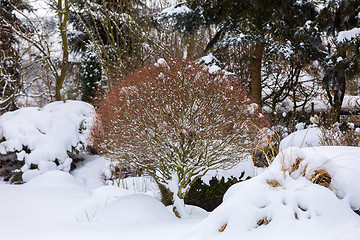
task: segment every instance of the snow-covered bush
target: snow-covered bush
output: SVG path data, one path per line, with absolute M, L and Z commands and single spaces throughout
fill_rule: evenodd
M 335 146 L 359 146 L 360 144 L 360 129 L 353 126 L 355 125 L 351 123 L 349 124 L 343 124 L 343 126 L 340 126 L 340 124 L 335 124 L 332 126 L 328 127 L 324 126 L 320 128 L 321 130 L 321 138 L 320 138 L 322 145 Z
M 54 102 L 49 104 L 42 108 L 29 107 L 6 113 L 0 117 L 0 135 L 2 139 L 0 146 L 0 153 L 2 157 L 2 161 L 6 161 L 6 156 L 16 156 L 14 160 L 18 162 L 20 166 L 7 178 L 13 178 L 16 173 L 18 179 L 11 179 L 14 181 L 28 181 L 32 178 L 50 170 L 58 169 L 65 171 L 69 171 L 72 160 L 67 153 L 81 150 L 84 146 L 89 129 L 89 125 L 92 121 L 94 110 L 92 106 L 86 103 L 78 101 L 67 101 L 66 103 L 62 102 Z
M 181 215 L 185 214 L 181 209 L 181 203 L 191 183 L 213 169 L 225 169 L 233 167 L 244 159 L 256 145 L 259 135 L 257 130 L 253 125 L 263 126 L 265 121 L 256 104 L 252 103 L 243 87 L 234 79 L 221 72 L 212 75 L 206 66 L 195 63 L 183 61 L 167 61 L 160 59 L 157 64 L 129 76 L 110 92 L 100 106 L 97 112 L 97 123 L 92 132 L 92 138 L 96 146 L 111 159 L 143 171 L 143 173 L 151 176 L 160 184 L 170 189 L 174 194 L 175 204 Z

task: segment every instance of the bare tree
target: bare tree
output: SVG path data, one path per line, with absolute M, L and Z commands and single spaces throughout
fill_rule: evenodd
M 55 86 L 54 96 L 56 101 L 63 100 L 63 97 L 61 92 L 65 78 L 68 73 L 69 65 L 69 54 L 68 31 L 68 21 L 70 6 L 70 0 L 48 0 L 47 3 L 52 10 L 56 14 L 58 23 L 54 23 L 45 16 L 38 16 L 35 9 L 28 10 L 32 13 L 31 14 L 25 13 L 20 9 L 13 5 L 14 10 L 23 20 L 26 23 L 27 31 L 14 31 L 15 36 L 20 40 L 26 43 L 22 50 L 22 54 L 28 54 L 30 59 L 25 65 L 23 75 L 27 74 L 26 69 L 31 73 L 35 69 L 40 72 L 39 65 L 42 69 L 45 64 L 47 69 L 43 72 L 49 72 L 53 77 L 55 84 L 48 83 Z M 61 48 L 60 53 L 56 52 L 48 36 L 54 32 L 58 33 L 61 40 L 60 44 Z M 37 79 L 35 78 L 32 82 L 25 85 L 30 88 L 34 85 Z M 57 29 L 52 29 L 53 26 L 57 26 Z
M 141 170 L 144 174 L 152 176 L 158 184 L 167 187 L 174 195 L 175 205 L 181 216 L 186 216 L 183 203 L 183 199 L 191 183 L 213 169 L 225 169 L 230 168 L 242 161 L 245 157 L 256 144 L 258 135 L 253 123 L 263 127 L 265 121 L 256 104 L 252 103 L 243 87 L 234 79 L 221 72 L 214 74 L 210 74 L 207 67 L 196 63 L 184 61 L 169 61 L 161 60 L 156 64 L 129 76 L 110 92 L 100 106 L 97 113 L 97 123 L 92 132 L 93 143 L 109 158 L 116 160 L 120 163 Z

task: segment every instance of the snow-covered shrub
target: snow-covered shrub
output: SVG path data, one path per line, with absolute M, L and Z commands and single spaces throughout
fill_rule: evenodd
M 69 171 L 72 160 L 67 153 L 81 150 L 84 146 L 89 129 L 89 125 L 92 121 L 94 110 L 92 106 L 86 103 L 78 101 L 67 101 L 66 103 L 62 102 L 54 102 L 49 104 L 42 108 L 30 107 L 24 108 L 3 114 L 0 118 L 0 134 L 2 141 L 0 144 L 0 153 L 5 160 L 7 155 L 12 156 L 16 155 L 14 160 L 18 162 L 18 167 L 9 178 L 13 178 L 17 173 L 17 179 L 11 179 L 14 181 L 28 181 L 32 178 L 50 170 L 58 169 L 65 171 Z M 1 161 L 0 165 L 3 165 Z
M 97 112 L 97 122 L 92 132 L 92 138 L 94 142 L 108 158 L 137 169 L 141 169 L 143 173 L 151 176 L 160 184 L 168 188 L 174 193 L 175 205 L 180 205 L 191 183 L 211 169 L 225 169 L 233 167 L 244 159 L 256 145 L 259 134 L 253 124 L 263 126 L 265 121 L 256 104 L 252 103 L 243 87 L 234 79 L 221 72 L 212 75 L 206 66 L 195 63 L 183 61 L 166 61 L 162 59 L 156 64 L 128 77 L 110 92 L 100 106 Z
M 360 144 L 360 129 L 358 128 L 354 128 L 354 124 L 345 124 L 341 127 L 340 124 L 334 124 L 333 126 L 327 127 L 324 126 L 320 128 L 321 132 L 321 136 L 320 140 L 322 145 L 335 146 L 359 146 Z

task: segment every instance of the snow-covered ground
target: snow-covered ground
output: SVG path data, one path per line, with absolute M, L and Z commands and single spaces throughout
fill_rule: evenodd
M 360 235 L 360 218 L 353 210 L 360 210 L 360 147 L 346 147 L 320 146 L 319 136 L 320 132 L 316 127 L 300 130 L 290 135 L 281 142 L 281 151 L 269 168 L 257 172 L 248 160 L 231 171 L 215 171 L 210 174 L 220 177 L 239 174 L 243 171 L 254 178 L 234 185 L 225 194 L 223 203 L 210 214 L 195 206 L 185 206 L 191 217 L 184 219 L 177 219 L 173 213 L 171 207 L 165 207 L 159 200 L 159 192 L 153 180 L 149 177 L 129 178 L 110 186 L 104 176 L 110 162 L 101 157 L 84 155 L 85 160 L 77 163 L 77 168 L 69 172 L 65 169 L 48 169 L 21 185 L 13 185 L 0 181 L 0 240 L 42 240 L 71 239 L 82 240 L 119 238 L 124 239 L 153 240 L 184 239 L 229 240 L 233 239 L 302 240 L 358 240 Z M 19 145 L 24 145 L 26 139 L 45 138 L 61 140 L 55 143 L 61 145 L 72 141 L 61 138 L 55 138 L 52 130 L 60 118 L 62 109 L 69 113 L 68 120 L 75 124 L 67 127 L 73 129 L 74 147 L 80 135 L 78 127 L 80 122 L 89 117 L 93 110 L 88 105 L 70 101 L 68 104 L 56 103 L 41 109 L 28 109 L 5 115 L 0 119 L 2 124 L 2 134 L 6 138 L 2 145 L 7 146 L 5 141 L 20 141 Z M 325 170 L 331 177 L 331 182 L 325 187 L 314 183 L 318 173 Z M 46 149 L 38 142 L 32 146 L 30 154 L 40 148 L 45 162 L 53 162 L 52 158 L 46 157 Z M 30 119 L 24 124 L 20 119 Z M 61 137 L 67 131 L 59 131 Z M 205 176 L 205 182 L 211 176 Z M 54 151 L 51 146 L 48 151 Z M 19 123 L 13 120 L 18 119 Z
M 187 231 L 207 214 L 194 207 L 188 210 L 192 212 L 192 218 L 185 220 L 179 220 L 158 199 L 143 193 L 137 193 L 134 189 L 129 190 L 113 186 L 104 186 L 94 187 L 100 183 L 101 169 L 106 165 L 101 165 L 102 158 L 93 157 L 88 160 L 83 169 L 79 168 L 73 175 L 62 171 L 50 171 L 29 181 L 28 183 L 21 185 L 0 184 L 0 240 L 41 239 L 53 240 L 58 239 L 73 239 L 80 240 L 121 238 L 126 239 L 173 239 Z
M 33 239 L 72 239 L 81 240 L 113 238 L 136 239 L 238 239 L 239 235 L 247 239 L 289 239 L 296 239 L 357 240 L 360 233 L 360 217 L 351 210 L 350 206 L 359 207 L 360 197 L 359 177 L 360 163 L 359 159 L 360 149 L 352 147 L 325 147 L 297 148 L 287 148 L 265 172 L 258 176 L 235 185 L 226 193 L 224 203 L 209 214 L 194 207 L 188 208 L 191 218 L 183 220 L 177 219 L 158 199 L 153 197 L 151 191 L 141 192 L 143 190 L 152 188 L 141 188 L 142 182 L 131 181 L 140 188 L 125 188 L 114 186 L 101 186 L 101 170 L 105 165 L 104 159 L 97 157 L 91 157 L 85 161 L 84 166 L 70 174 L 62 171 L 50 171 L 21 185 L 0 184 L 0 239 L 8 240 Z M 333 188 L 327 188 L 311 183 L 306 177 L 319 166 L 329 169 L 333 177 Z M 288 168 L 299 157 L 303 158 L 298 170 L 291 173 L 282 171 L 283 161 L 287 159 Z M 277 180 L 281 185 L 273 187 L 268 184 L 268 180 Z M 266 218 L 269 223 L 258 226 L 259 220 Z M 303 177 L 300 172 L 308 166 Z M 218 231 L 225 225 L 224 231 Z

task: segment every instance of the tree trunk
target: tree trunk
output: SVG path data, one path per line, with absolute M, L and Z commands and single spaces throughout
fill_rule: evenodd
M 58 8 L 59 28 L 62 41 L 62 50 L 63 54 L 62 58 L 61 69 L 60 75 L 57 75 L 56 79 L 55 94 L 55 101 L 59 101 L 63 100 L 61 94 L 61 89 L 63 88 L 63 84 L 68 68 L 69 63 L 68 62 L 69 54 L 67 34 L 67 25 L 69 10 L 69 0 L 58 0 Z
M 336 77 L 338 77 L 339 85 L 340 89 L 334 91 L 333 104 L 331 108 L 331 112 L 333 115 L 333 121 L 336 122 L 340 122 L 341 108 L 343 101 L 345 93 L 346 84 L 345 77 L 343 74 L 338 74 L 341 75 Z
M 174 207 L 173 211 L 175 212 L 176 210 L 176 214 L 178 214 L 181 219 L 184 219 L 189 218 L 189 213 L 186 211 L 185 206 L 184 200 L 179 198 L 179 197 L 175 192 L 173 196 L 174 200 Z
M 345 93 L 346 85 L 346 80 L 344 72 L 341 68 L 340 70 L 335 70 L 332 74 L 332 84 L 325 84 L 325 87 L 328 98 L 329 101 L 331 106 L 330 113 L 330 119 L 333 123 L 335 122 L 339 122 L 340 120 L 341 108 L 343 101 Z M 331 81 L 328 78 L 325 82 L 326 83 Z M 329 78 L 328 76 L 325 77 Z
M 253 46 L 252 50 L 251 67 L 251 76 L 252 80 L 251 85 L 251 95 L 253 99 L 254 102 L 261 106 L 261 94 L 262 90 L 261 81 L 261 71 L 263 54 L 264 54 L 265 43 L 259 42 L 258 42 Z

